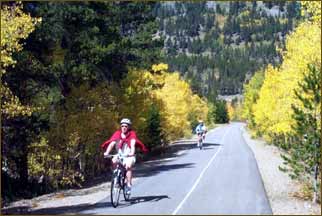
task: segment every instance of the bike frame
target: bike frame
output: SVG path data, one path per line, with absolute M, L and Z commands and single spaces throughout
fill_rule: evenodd
M 126 173 L 127 171 L 124 165 L 123 164 L 123 159 L 126 157 L 120 154 L 115 154 L 117 155 L 109 155 L 104 158 L 108 158 L 116 156 L 117 158 L 117 160 L 115 168 L 113 169 L 111 183 L 111 202 L 114 208 L 115 207 L 116 208 L 118 206 L 120 193 L 122 189 L 125 201 L 128 201 L 130 196 L 125 193 L 125 185 Z M 118 194 L 114 194 L 115 190 L 118 192 L 116 193 Z
M 112 156 L 117 156 L 117 161 L 116 166 L 113 170 L 113 175 L 116 172 L 119 179 L 122 175 L 124 177 L 124 181 L 126 177 L 126 173 L 127 171 L 124 165 L 123 166 L 123 161 L 125 157 L 126 156 L 119 155 L 121 154 L 117 154 Z M 119 182 L 120 185 L 123 190 L 124 188 L 124 182 Z M 120 178 L 119 180 L 121 180 Z
M 203 145 L 204 137 L 204 133 L 199 133 L 197 134 L 198 138 L 197 145 L 200 149 L 201 150 Z

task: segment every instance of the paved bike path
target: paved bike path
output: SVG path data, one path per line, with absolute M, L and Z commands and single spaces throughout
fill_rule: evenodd
M 240 130 L 241 124 L 233 124 L 230 127 L 224 141 L 224 145 L 221 152 L 218 155 L 215 163 L 212 163 L 207 174 L 196 188 L 191 194 L 182 207 L 178 212 L 178 214 L 257 214 L 272 214 L 272 212 L 262 181 L 257 165 L 252 152 L 244 141 Z M 195 203 L 199 203 L 196 208 Z
M 208 133 L 206 139 L 207 144 L 202 151 L 195 147 L 186 149 L 179 152 L 177 156 L 162 162 L 149 162 L 137 168 L 134 175 L 139 177 L 133 187 L 131 202 L 126 202 L 121 196 L 121 202 L 118 208 L 113 208 L 110 202 L 109 191 L 107 191 L 107 196 L 104 200 L 77 214 L 193 214 L 272 214 L 256 163 L 252 153 L 242 138 L 239 124 L 231 124 L 227 126 L 218 128 Z

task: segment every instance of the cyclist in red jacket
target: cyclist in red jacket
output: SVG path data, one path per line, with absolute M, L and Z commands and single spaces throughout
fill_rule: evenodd
M 136 161 L 135 154 L 135 146 L 139 147 L 145 154 L 147 151 L 147 149 L 141 141 L 137 137 L 135 131 L 131 129 L 131 123 L 130 119 L 125 118 L 120 121 L 121 129 L 116 131 L 111 137 L 111 138 L 104 142 L 101 146 L 103 149 L 107 148 L 103 155 L 105 156 L 109 155 L 115 145 L 117 150 L 121 155 L 125 156 L 123 163 L 127 171 L 126 173 L 127 183 L 127 188 L 126 192 L 130 194 L 132 183 L 132 168 Z M 112 160 L 113 166 L 117 161 L 117 157 L 113 157 Z

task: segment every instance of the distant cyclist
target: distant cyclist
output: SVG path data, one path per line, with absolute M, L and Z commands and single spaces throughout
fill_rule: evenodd
M 198 147 L 202 148 L 202 146 L 200 146 L 205 139 L 205 134 L 207 133 L 207 129 L 203 121 L 201 120 L 199 120 L 199 123 L 196 128 L 195 131 L 198 136 Z
M 135 131 L 131 129 L 131 123 L 130 119 L 125 118 L 120 121 L 121 129 L 116 131 L 111 137 L 111 138 L 104 142 L 101 146 L 103 149 L 107 148 L 103 155 L 105 156 L 109 155 L 115 145 L 117 150 L 121 155 L 125 156 L 123 164 L 127 170 L 126 174 L 126 178 L 127 186 L 126 193 L 130 194 L 132 183 L 132 167 L 136 161 L 135 154 L 135 147 L 137 146 L 145 153 L 148 151 L 144 144 L 137 138 Z M 112 157 L 112 161 L 114 167 L 117 162 L 117 157 Z

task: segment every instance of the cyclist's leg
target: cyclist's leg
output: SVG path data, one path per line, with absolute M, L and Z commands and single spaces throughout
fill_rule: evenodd
M 129 157 L 125 159 L 125 167 L 127 171 L 126 173 L 127 185 L 130 187 L 132 184 L 132 177 L 133 173 L 132 168 L 135 163 L 135 160 L 136 162 L 134 155 L 133 157 Z
M 117 164 L 119 161 L 118 156 L 113 156 L 112 161 L 112 165 L 113 171 L 115 169 Z M 115 147 L 115 151 L 118 152 L 119 152 L 118 143 L 119 142 L 113 142 L 113 146 Z
M 112 165 L 113 171 L 116 167 L 116 163 L 117 165 L 118 160 L 117 156 L 114 156 L 112 159 Z
M 199 148 L 200 144 L 202 137 L 202 133 L 198 133 L 198 141 L 197 145 Z

